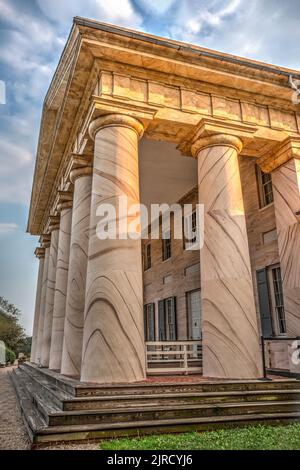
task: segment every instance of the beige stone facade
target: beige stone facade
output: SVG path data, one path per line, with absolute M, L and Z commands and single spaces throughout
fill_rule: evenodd
M 36 253 L 40 260 L 31 361 L 89 383 L 129 383 L 144 380 L 147 373 L 163 372 L 193 369 L 211 378 L 252 379 L 263 377 L 263 355 L 268 368 L 299 373 L 299 365 L 292 361 L 293 343 L 300 334 L 300 263 L 299 259 L 300 181 L 300 107 L 293 103 L 290 76 L 300 78 L 298 72 L 76 17 L 71 33 L 45 99 L 27 231 L 40 237 L 41 246 Z M 153 204 L 203 204 L 204 242 L 202 249 L 187 249 L 185 241 L 174 237 L 172 226 L 169 237 L 150 240 L 130 239 L 128 225 L 118 232 L 118 240 L 101 240 L 97 235 L 99 212 L 108 203 L 117 209 L 122 195 L 127 197 L 130 212 L 140 202 L 148 208 Z M 199 225 L 199 220 L 192 215 L 188 223 Z

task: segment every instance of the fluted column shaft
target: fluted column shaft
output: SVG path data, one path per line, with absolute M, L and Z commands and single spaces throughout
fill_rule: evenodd
M 56 225 L 51 228 L 51 241 L 49 255 L 46 298 L 45 310 L 44 327 L 43 331 L 42 354 L 41 363 L 43 367 L 49 367 L 51 339 L 53 317 L 54 295 L 55 289 L 56 271 L 57 255 L 59 232 L 59 225 Z
M 43 245 L 45 249 L 45 254 L 43 270 L 43 274 L 41 291 L 40 312 L 39 320 L 38 325 L 37 346 L 36 351 L 35 361 L 37 364 L 41 364 L 42 355 L 43 337 L 44 327 L 44 323 L 46 304 L 47 283 L 48 271 L 49 259 L 50 247 L 50 243 L 48 243 Z
M 58 210 L 60 213 L 60 223 L 58 245 L 56 275 L 54 299 L 53 316 L 50 353 L 49 368 L 55 370 L 61 370 L 61 365 L 63 344 L 66 307 L 66 303 L 68 276 L 70 244 L 71 232 L 72 213 L 71 202 L 64 202 L 59 205 Z
M 286 320 L 287 334 L 291 336 L 300 335 L 300 214 L 298 215 L 300 208 L 300 160 L 296 159 L 292 159 L 272 173 L 272 178 L 274 194 L 274 200 L 279 252 L 282 275 L 284 299 L 285 316 Z
M 204 246 L 201 251 L 202 326 L 203 336 L 203 375 L 211 377 L 244 379 L 261 377 L 261 356 L 256 312 L 254 298 L 245 216 L 240 177 L 238 154 L 242 147 L 241 141 L 236 137 L 217 135 L 207 138 L 202 138 L 195 142 L 192 151 L 198 158 L 199 203 L 204 205 Z
M 64 336 L 61 369 L 61 374 L 79 377 L 81 369 L 82 344 L 84 316 L 86 276 L 87 264 L 91 192 L 92 181 L 91 168 L 82 163 L 81 167 L 74 169 L 71 175 L 74 185 L 73 205 L 69 262 L 66 305 L 66 313 L 64 329 Z
M 38 328 L 41 306 L 41 295 L 42 291 L 43 273 L 44 268 L 45 250 L 44 248 L 37 248 L 35 253 L 39 261 L 39 265 L 37 282 L 36 295 L 35 310 L 33 327 L 32 342 L 30 362 L 36 362 L 37 343 L 38 335 Z
M 89 249 L 86 294 L 81 380 L 99 383 L 132 382 L 145 379 L 145 348 L 143 330 L 143 303 L 141 245 L 141 240 L 112 239 L 100 240 L 96 234 L 96 227 L 101 218 L 96 215 L 101 206 L 108 203 L 118 211 L 119 196 L 128 196 L 128 207 L 139 202 L 138 143 L 138 139 L 144 129 L 136 119 L 118 115 L 110 115 L 94 121 L 90 127 L 90 136 L 95 139 L 92 193 Z M 126 235 L 128 226 L 121 232 Z

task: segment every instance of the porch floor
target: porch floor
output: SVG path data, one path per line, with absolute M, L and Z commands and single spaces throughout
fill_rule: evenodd
M 162 384 L 166 383 L 179 384 L 190 383 L 194 384 L 201 383 L 215 383 L 250 382 L 256 381 L 256 380 L 260 381 L 263 379 L 230 379 L 206 377 L 201 374 L 178 374 L 170 375 L 172 374 L 160 375 L 148 375 L 146 380 L 130 383 L 98 384 L 91 382 L 80 382 L 80 377 L 71 377 L 63 375 L 58 371 L 51 370 L 46 368 L 39 368 L 34 364 L 30 363 L 29 365 L 35 369 L 45 374 L 54 378 L 58 381 L 67 383 L 74 386 L 85 387 L 83 386 L 92 387 L 98 387 L 124 386 L 124 387 L 128 386 L 154 384 Z M 273 374 L 268 374 L 266 379 L 273 381 L 280 381 L 285 380 L 288 378 Z

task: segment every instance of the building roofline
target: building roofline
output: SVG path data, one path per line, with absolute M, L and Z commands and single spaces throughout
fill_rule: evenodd
M 117 26 L 107 23 L 100 22 L 86 18 L 75 16 L 73 22 L 79 26 L 92 28 L 106 32 L 119 35 L 169 48 L 209 58 L 228 62 L 237 65 L 249 67 L 261 71 L 277 74 L 289 78 L 292 74 L 293 78 L 300 79 L 300 72 L 296 70 L 280 66 L 275 66 L 264 62 L 233 55 L 205 48 L 187 43 L 153 35 L 122 27 Z

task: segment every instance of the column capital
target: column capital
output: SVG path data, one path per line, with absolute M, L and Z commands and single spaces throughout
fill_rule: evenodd
M 49 233 L 45 233 L 40 236 L 39 243 L 40 243 L 42 248 L 46 248 L 45 249 L 50 247 L 51 235 Z
M 54 231 L 57 230 L 59 230 L 60 224 L 60 216 L 58 215 L 50 215 L 48 220 L 47 227 L 48 225 L 48 230 L 50 234 Z
M 139 140 L 142 137 L 144 132 L 144 127 L 142 123 L 134 117 L 123 114 L 109 114 L 100 117 L 91 122 L 89 128 L 89 134 L 92 140 L 94 140 L 97 133 L 102 129 L 108 127 L 125 127 L 134 130 L 137 134 Z
M 197 158 L 200 151 L 206 148 L 218 146 L 225 146 L 234 148 L 239 154 L 243 148 L 243 144 L 240 138 L 232 135 L 224 134 L 216 134 L 209 136 L 200 138 L 194 141 L 191 146 L 191 152 L 193 156 Z
M 59 214 L 62 210 L 71 208 L 73 203 L 73 193 L 70 191 L 65 191 L 59 190 L 57 194 L 57 195 L 54 206 L 56 210 Z
M 68 177 L 72 184 L 74 184 L 76 180 L 77 179 L 83 176 L 88 176 L 92 174 L 92 157 L 87 155 L 75 154 L 75 153 L 71 155 L 71 157 L 70 162 L 68 170 Z
M 300 137 L 295 136 L 293 137 L 289 137 L 279 144 L 276 149 L 269 152 L 264 155 L 264 156 L 257 159 L 257 163 L 260 167 L 263 172 L 269 173 L 275 170 L 285 164 L 290 160 L 294 158 L 296 159 L 300 159 Z
M 37 247 L 34 252 L 35 256 L 39 259 L 41 259 L 45 257 L 45 247 L 41 246 L 42 247 Z

